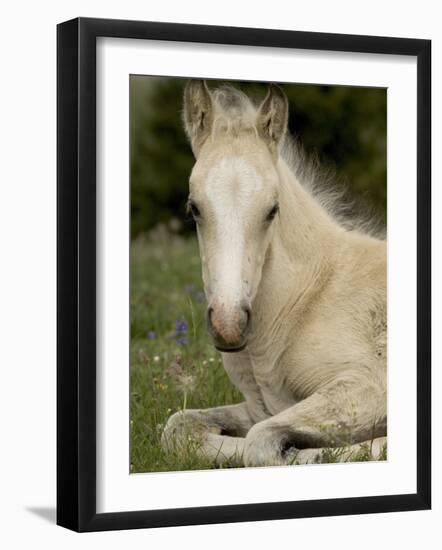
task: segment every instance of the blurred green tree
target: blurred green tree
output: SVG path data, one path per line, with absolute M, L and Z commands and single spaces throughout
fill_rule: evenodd
M 316 154 L 324 168 L 334 170 L 338 180 L 347 186 L 351 196 L 360 197 L 374 208 L 381 220 L 386 221 L 386 90 L 377 88 L 283 84 L 290 104 L 289 126 L 291 133 L 298 137 L 308 154 Z M 188 177 L 194 161 L 182 127 L 181 114 L 184 79 L 159 77 L 132 76 L 130 81 L 131 103 L 131 231 L 132 237 L 160 223 L 168 223 L 172 219 L 182 220 L 182 232 L 190 231 L 192 224 L 186 222 L 185 207 Z M 266 84 L 242 82 L 234 84 L 258 99 L 265 96 Z M 220 82 L 214 81 L 211 85 L 216 86 Z

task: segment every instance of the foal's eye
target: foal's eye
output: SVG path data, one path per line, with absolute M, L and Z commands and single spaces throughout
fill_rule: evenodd
M 268 213 L 266 217 L 266 221 L 269 222 L 270 222 L 274 219 L 277 214 L 279 210 L 279 205 L 277 204 L 275 204 Z
M 197 206 L 193 201 L 189 201 L 188 204 L 188 210 L 191 214 L 195 220 L 200 218 L 202 216 L 201 215 L 200 211 Z

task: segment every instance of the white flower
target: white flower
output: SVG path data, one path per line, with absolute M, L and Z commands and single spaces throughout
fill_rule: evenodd
M 171 364 L 167 370 L 169 375 L 173 380 L 177 388 L 181 390 L 186 393 L 194 389 L 195 381 L 195 377 L 191 374 L 190 370 L 187 370 L 182 366 L 180 357 L 177 357 L 175 361 Z

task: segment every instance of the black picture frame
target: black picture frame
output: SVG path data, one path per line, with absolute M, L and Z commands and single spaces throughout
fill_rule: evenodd
M 57 301 L 58 330 L 57 348 L 57 524 L 79 532 L 184 525 L 418 510 L 429 509 L 431 504 L 431 287 L 430 231 L 431 223 L 431 40 L 349 35 L 149 22 L 79 18 L 59 24 L 57 30 L 57 178 L 58 182 Z M 417 57 L 417 358 L 417 493 L 367 497 L 234 505 L 108 513 L 96 513 L 96 185 L 96 37 L 110 37 L 237 45 L 295 48 L 342 52 L 390 54 Z

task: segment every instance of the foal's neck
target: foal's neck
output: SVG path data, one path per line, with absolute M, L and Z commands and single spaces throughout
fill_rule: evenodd
M 280 200 L 281 214 L 274 241 L 279 241 L 289 261 L 298 267 L 302 266 L 308 268 L 326 261 L 331 251 L 329 247 L 335 245 L 337 240 L 342 233 L 341 229 L 319 203 L 299 182 L 284 160 L 280 159 L 277 166 L 280 182 Z

